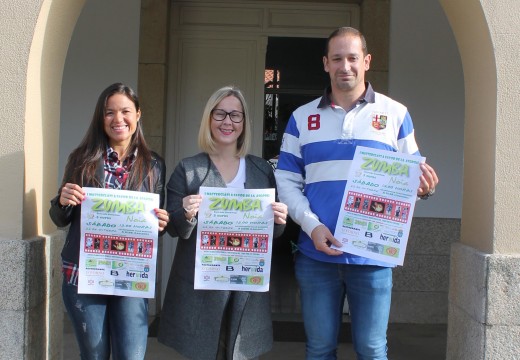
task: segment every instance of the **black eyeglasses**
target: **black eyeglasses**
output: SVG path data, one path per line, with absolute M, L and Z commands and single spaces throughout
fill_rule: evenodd
M 212 114 L 212 118 L 216 121 L 222 121 L 229 115 L 230 120 L 235 123 L 239 123 L 243 121 L 244 117 L 244 113 L 236 110 L 229 112 L 227 112 L 221 109 L 213 109 L 211 113 Z

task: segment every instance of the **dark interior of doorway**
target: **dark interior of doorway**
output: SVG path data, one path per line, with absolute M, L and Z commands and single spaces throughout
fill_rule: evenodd
M 293 110 L 321 95 L 328 82 L 328 75 L 324 72 L 322 58 L 324 51 L 326 39 L 320 38 L 286 37 L 269 37 L 266 56 L 266 67 L 264 87 L 264 128 L 263 157 L 268 160 L 274 158 L 278 155 L 282 136 L 289 118 Z
M 264 126 L 263 157 L 268 160 L 277 159 L 283 134 L 291 113 L 298 107 L 320 96 L 328 82 L 328 74 L 324 72 L 322 60 L 326 39 L 320 38 L 280 37 L 269 37 L 266 56 L 266 67 L 264 87 Z M 297 283 L 294 276 L 293 261 L 293 244 L 297 243 L 297 239 L 300 229 L 290 218 L 284 234 L 273 242 L 273 256 L 271 264 L 271 272 L 270 287 L 274 334 L 277 341 L 302 341 L 304 337 L 303 326 L 300 316 L 300 308 Z

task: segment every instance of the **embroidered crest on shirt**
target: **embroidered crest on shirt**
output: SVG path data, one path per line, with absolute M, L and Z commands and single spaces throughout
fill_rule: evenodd
M 388 119 L 387 115 L 381 114 L 376 114 L 378 113 L 372 115 L 372 127 L 377 130 L 382 130 L 386 128 Z

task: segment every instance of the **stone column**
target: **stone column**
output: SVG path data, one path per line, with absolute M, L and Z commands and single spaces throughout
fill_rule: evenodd
M 152 149 L 164 157 L 164 147 L 166 123 L 166 96 L 168 68 L 170 0 L 141 0 L 140 36 L 139 45 L 138 92 L 141 104 L 143 127 L 146 139 Z M 154 315 L 160 312 L 160 292 L 162 280 L 161 275 L 162 263 L 161 259 L 162 249 L 162 239 L 160 239 L 158 252 L 156 282 L 156 297 L 149 300 L 149 314 Z M 172 170 L 167 169 L 167 178 Z
M 50 0 L 27 0 L 22 2 L 0 1 L 0 38 L 2 42 L 0 49 L 0 73 L 2 80 L 0 103 L 0 165 L 2 176 L 0 195 L 3 205 L 0 209 L 0 262 L 3 272 L 0 294 L 0 359 L 60 359 L 62 322 L 56 319 L 62 316 L 61 300 L 57 300 L 54 279 L 59 278 L 59 268 L 56 264 L 56 244 L 61 244 L 60 234 L 44 235 L 55 231 L 48 218 L 47 211 L 50 198 L 57 188 L 56 179 L 58 153 L 59 113 L 59 103 L 61 92 L 61 76 L 69 40 L 75 23 L 84 1 Z
M 520 244 L 518 237 L 520 226 L 516 209 L 519 197 L 516 183 L 520 170 L 515 164 L 517 160 L 519 147 L 517 126 L 520 86 L 520 58 L 511 54 L 517 54 L 520 48 L 520 26 L 516 18 L 520 12 L 520 3 L 515 0 L 504 1 L 500 3 L 471 0 L 440 0 L 453 29 L 458 44 L 464 70 L 466 102 L 464 157 L 464 190 L 461 235 L 461 242 L 452 246 L 450 282 L 447 359 L 461 360 L 496 359 L 516 359 L 520 353 L 518 338 L 520 334 L 520 290 L 519 283 Z
M 0 166 L 2 177 L 0 196 L 2 203 L 0 210 L 0 264 L 2 264 L 2 285 L 0 289 L 0 356 L 4 359 L 16 359 L 41 358 L 38 354 L 45 354 L 45 284 L 44 243 L 41 238 L 28 239 L 25 235 L 24 218 L 24 201 L 26 196 L 35 198 L 36 194 L 25 188 L 26 173 L 25 168 L 26 153 L 25 132 L 28 121 L 25 117 L 27 82 L 27 71 L 34 29 L 42 1 L 30 1 L 24 2 L 0 2 L 0 36 L 2 43 L 0 50 L 0 75 L 2 79 L 0 102 Z M 34 329 L 43 330 L 37 337 Z

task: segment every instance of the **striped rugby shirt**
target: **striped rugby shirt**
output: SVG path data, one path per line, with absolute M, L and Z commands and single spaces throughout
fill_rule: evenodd
M 330 99 L 330 88 L 326 89 L 323 96 L 296 109 L 291 116 L 286 128 L 275 173 L 280 201 L 288 205 L 290 217 L 302 227 L 298 242 L 298 248 L 306 255 L 316 260 L 327 262 L 384 266 L 389 267 L 394 265 L 346 253 L 339 256 L 331 256 L 316 250 L 309 235 L 316 226 L 323 224 L 333 233 L 335 228 L 350 166 L 357 145 L 403 153 L 419 155 L 418 147 L 415 140 L 412 120 L 406 107 L 384 95 L 374 92 L 370 84 L 366 83 L 366 90 L 364 98 L 359 100 L 353 108 L 346 111 L 342 108 L 333 104 Z

